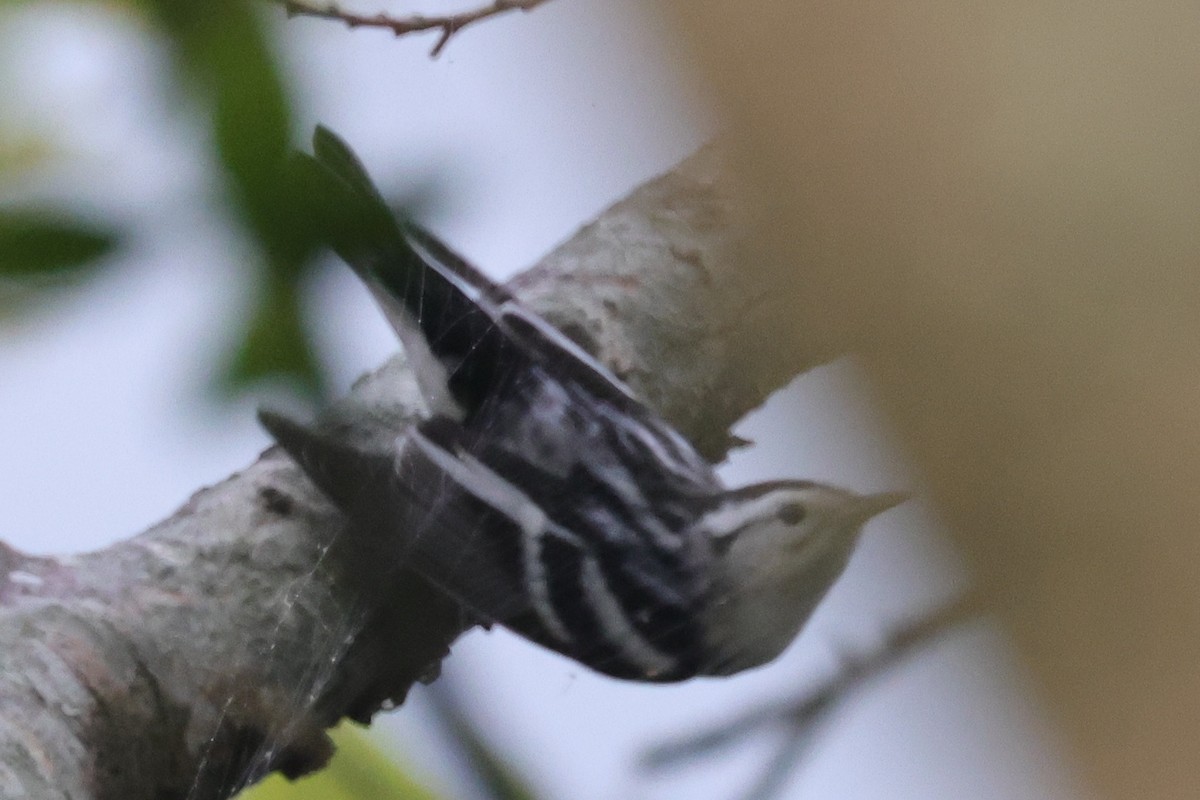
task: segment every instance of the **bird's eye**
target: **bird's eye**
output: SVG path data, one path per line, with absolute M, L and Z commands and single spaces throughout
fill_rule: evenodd
M 803 521 L 806 515 L 806 508 L 800 503 L 790 503 L 781 507 L 777 513 L 777 518 L 786 525 L 796 525 Z

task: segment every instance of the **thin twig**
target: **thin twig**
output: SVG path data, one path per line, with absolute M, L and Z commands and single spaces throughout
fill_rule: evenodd
M 274 0 L 282 5 L 289 16 L 304 16 L 341 21 L 350 28 L 371 27 L 389 29 L 397 37 L 411 33 L 439 29 L 442 33 L 431 52 L 432 57 L 438 56 L 453 35 L 473 23 L 514 10 L 529 11 L 549 0 L 495 0 L 490 4 L 454 14 L 428 16 L 423 14 L 414 14 L 398 17 L 380 12 L 372 15 L 359 14 L 345 10 L 332 3 L 320 5 L 304 0 Z
M 832 677 L 813 691 L 790 703 L 775 703 L 749 711 L 712 728 L 650 749 L 640 758 L 643 769 L 656 771 L 679 766 L 682 762 L 706 756 L 735 743 L 751 733 L 783 723 L 791 729 L 787 747 L 806 734 L 858 686 L 957 625 L 980 614 L 981 610 L 973 597 L 965 597 L 934 612 L 903 624 L 888 635 L 882 646 L 872 653 L 849 661 Z

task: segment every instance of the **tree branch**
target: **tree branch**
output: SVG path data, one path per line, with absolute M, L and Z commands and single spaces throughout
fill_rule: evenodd
M 466 627 L 456 607 L 411 573 L 367 563 L 340 516 L 282 453 L 273 448 L 245 470 L 199 492 L 170 518 L 132 539 L 94 553 L 64 558 L 39 558 L 0 548 L 0 796 L 35 798 L 223 798 L 274 769 L 294 776 L 321 766 L 331 750 L 323 731 L 343 716 L 366 722 L 376 710 L 400 702 L 414 680 L 432 677 L 450 644 Z M 816 358 L 802 347 L 778 348 L 760 370 L 744 357 L 745 341 L 779 341 L 772 314 L 757 313 L 772 275 L 738 254 L 735 202 L 711 152 L 706 150 L 617 204 L 511 284 L 523 299 L 589 348 L 716 459 L 729 447 L 728 427 L 791 375 L 814 365 Z M 359 383 L 323 415 L 320 423 L 368 442 L 390 440 L 414 419 L 421 405 L 415 382 L 399 355 Z
M 495 0 L 490 4 L 454 14 L 430 16 L 419 14 L 397 17 L 382 13 L 367 15 L 347 11 L 332 3 L 320 5 L 303 0 L 274 0 L 284 7 L 289 16 L 304 16 L 341 21 L 350 28 L 369 27 L 389 29 L 396 37 L 412 33 L 440 29 L 441 35 L 430 53 L 432 57 L 438 56 L 452 37 L 470 24 L 514 10 L 529 11 L 549 0 Z

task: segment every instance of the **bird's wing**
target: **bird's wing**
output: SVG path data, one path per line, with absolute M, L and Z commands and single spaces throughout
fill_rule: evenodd
M 364 449 L 270 411 L 260 411 L 260 420 L 280 445 L 297 461 L 317 487 L 351 518 L 362 549 L 384 560 L 381 569 L 411 568 L 449 594 L 486 622 L 501 622 L 520 617 L 531 609 L 521 570 L 521 550 L 538 515 L 490 471 L 457 458 L 414 428 L 408 429 L 392 452 Z
M 555 541 L 539 543 L 535 557 L 546 564 L 543 571 L 557 582 L 543 589 L 574 642 L 608 643 L 622 653 L 628 645 L 642 672 L 669 673 L 660 666 L 665 659 L 683 663 L 695 655 L 698 644 L 693 615 L 707 600 L 710 550 L 690 529 L 698 507 L 720 490 L 707 463 L 686 474 L 663 473 L 646 453 L 630 453 L 629 448 L 646 445 L 641 439 L 622 436 L 620 428 L 602 415 L 610 413 L 623 418 L 577 386 L 565 386 L 547 375 L 520 386 L 528 396 L 510 396 L 490 406 L 488 423 L 504 434 L 489 434 L 490 427 L 462 429 L 457 438 L 437 431 L 458 427 L 446 420 L 423 421 L 421 430 L 496 476 L 547 519 L 546 529 L 566 532 Z M 537 574 L 527 569 L 526 580 Z M 660 657 L 646 655 L 656 649 Z
M 501 623 L 532 640 L 614 676 L 671 681 L 690 676 L 698 668 L 700 640 L 694 613 L 700 598 L 685 590 L 690 576 L 703 573 L 680 553 L 660 558 L 620 537 L 588 542 L 595 532 L 574 530 L 545 514 L 543 491 L 537 500 L 521 486 L 463 449 L 471 435 L 451 420 L 436 417 L 406 431 L 395 452 L 368 451 L 266 410 L 259 415 L 266 428 L 328 497 L 351 518 L 362 549 L 380 560 L 381 570 L 411 568 L 455 599 L 482 621 Z M 619 523 L 615 517 L 605 517 L 600 504 L 572 520 L 577 524 Z M 571 487 L 550 481 L 544 487 L 569 492 Z

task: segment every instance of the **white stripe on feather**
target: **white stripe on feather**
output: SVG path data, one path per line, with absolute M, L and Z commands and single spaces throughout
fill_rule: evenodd
M 453 455 L 430 440 L 416 429 L 411 429 L 409 438 L 430 460 L 465 490 L 512 521 L 521 531 L 522 560 L 526 584 L 535 613 L 549 632 L 561 641 L 570 642 L 573 637 L 554 609 L 542 556 L 542 545 L 550 523 L 544 511 L 526 494 L 478 460 L 465 454 Z M 556 533 L 562 535 L 566 532 L 556 526 Z M 563 535 L 564 540 L 573 541 L 574 537 Z
M 555 609 L 548 584 L 546 568 L 542 558 L 542 544 L 546 535 L 543 529 L 535 532 L 523 531 L 522 552 L 526 580 L 535 612 L 548 631 L 560 641 L 566 643 L 570 642 L 574 639 Z
M 628 386 L 579 345 L 545 320 L 514 301 L 508 301 L 499 305 L 498 310 L 505 318 L 517 318 L 537 331 L 547 340 L 587 367 L 623 394 L 631 398 L 636 399 Z
M 632 663 L 640 668 L 646 677 L 653 677 L 667 673 L 678 665 L 675 660 L 655 647 L 632 625 L 619 601 L 608 587 L 600 565 L 594 558 L 586 556 L 582 566 L 582 587 L 586 598 L 608 640 L 619 648 L 623 655 Z
M 418 255 L 425 264 L 442 278 L 454 286 L 476 305 L 483 305 L 487 304 L 486 294 L 483 288 L 475 284 L 448 266 L 427 247 L 414 238 L 406 237 L 407 243 Z
M 463 419 L 465 413 L 450 393 L 448 383 L 449 373 L 445 365 L 434 356 L 426 338 L 413 316 L 400 300 L 372 277 L 368 276 L 366 282 L 377 303 L 400 340 L 404 352 L 417 379 L 419 388 L 431 415 L 442 415 L 457 421 Z

